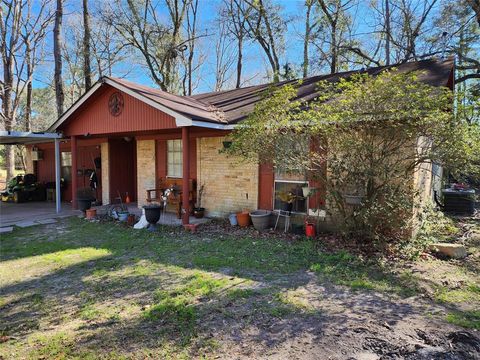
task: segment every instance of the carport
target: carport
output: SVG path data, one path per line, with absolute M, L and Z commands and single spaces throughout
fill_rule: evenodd
M 0 145 L 23 145 L 36 144 L 50 142 L 55 142 L 55 181 L 56 203 L 56 212 L 57 214 L 61 212 L 61 202 L 60 179 L 60 140 L 63 136 L 57 133 L 35 132 L 6 131 L 5 131 L 0 131 Z

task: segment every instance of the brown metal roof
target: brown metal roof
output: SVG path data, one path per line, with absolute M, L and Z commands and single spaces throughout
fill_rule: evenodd
M 317 83 L 322 80 L 331 81 L 337 81 L 341 78 L 345 78 L 357 73 L 367 73 L 371 75 L 376 75 L 387 69 L 395 68 L 402 72 L 422 71 L 420 80 L 432 86 L 447 86 L 454 64 L 453 57 L 444 61 L 434 60 L 425 60 L 395 65 L 370 68 L 363 70 L 351 71 L 325 75 L 314 76 L 299 80 L 284 81 L 274 84 L 267 84 L 237 89 L 218 92 L 213 92 L 196 95 L 191 97 L 204 103 L 212 105 L 223 112 L 226 120 L 230 124 L 234 124 L 244 119 L 253 110 L 256 103 L 261 100 L 263 91 L 270 87 L 280 87 L 286 84 L 298 84 L 297 97 L 298 100 L 308 101 L 313 99 L 318 95 L 317 90 Z
M 76 111 L 86 99 L 95 93 L 108 79 L 111 85 L 127 88 L 127 90 L 135 93 L 141 100 L 153 102 L 189 119 L 224 125 L 237 123 L 246 118 L 253 110 L 255 106 L 263 97 L 263 92 L 270 87 L 280 87 L 286 84 L 292 84 L 297 86 L 297 100 L 310 101 L 318 95 L 317 84 L 320 80 L 337 81 L 341 78 L 345 78 L 357 73 L 367 73 L 371 75 L 375 75 L 387 69 L 396 68 L 401 72 L 423 71 L 420 80 L 433 86 L 447 86 L 454 67 L 453 57 L 443 61 L 434 59 L 406 63 L 324 75 L 313 76 L 307 78 L 259 85 L 224 91 L 204 93 L 192 96 L 179 96 L 158 89 L 152 88 L 121 79 L 109 77 L 103 77 L 90 91 L 85 94 L 50 127 L 48 131 L 54 131 Z

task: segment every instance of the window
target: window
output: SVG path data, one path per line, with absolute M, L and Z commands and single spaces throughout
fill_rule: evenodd
M 60 161 L 61 169 L 61 177 L 66 181 L 71 181 L 72 176 L 71 171 L 72 173 L 72 159 L 71 152 L 61 152 L 61 157 Z
M 293 198 L 292 206 L 291 211 L 298 213 L 308 213 L 308 198 L 303 196 L 303 187 L 309 187 L 308 182 L 306 181 L 300 176 L 295 177 L 291 175 L 283 176 L 276 172 L 275 178 L 274 189 L 275 193 L 274 204 L 274 209 L 276 210 L 280 209 L 284 210 L 284 204 L 280 198 L 284 194 L 291 194 Z
M 182 140 L 167 140 L 167 177 L 181 178 L 183 173 L 182 146 Z
M 275 170 L 275 175 L 274 190 L 275 194 L 274 203 L 274 209 L 277 210 L 281 209 L 285 210 L 287 206 L 280 198 L 288 197 L 293 198 L 291 209 L 292 212 L 301 213 L 308 213 L 308 197 L 303 195 L 303 188 L 309 186 L 306 174 L 308 173 L 302 163 L 295 166 L 277 166 Z M 290 141 L 286 141 L 284 145 L 285 149 L 291 153 L 302 154 L 308 154 L 309 145 L 309 141 L 307 137 L 300 135 L 293 137 Z

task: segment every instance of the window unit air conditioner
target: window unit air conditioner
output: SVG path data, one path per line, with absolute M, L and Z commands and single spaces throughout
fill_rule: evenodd
M 37 150 L 32 150 L 31 155 L 32 153 L 32 160 L 35 161 L 43 160 L 43 150 L 41 150 L 35 149 Z

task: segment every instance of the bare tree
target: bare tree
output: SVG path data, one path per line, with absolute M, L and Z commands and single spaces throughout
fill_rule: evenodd
M 267 1 L 261 0 L 242 0 L 249 5 L 248 7 L 242 6 L 242 1 L 238 0 L 234 0 L 237 7 L 242 13 L 245 19 L 245 30 L 247 34 L 261 46 L 267 58 L 273 74 L 273 81 L 277 83 L 280 79 L 280 65 L 279 56 L 284 50 L 284 35 L 287 25 L 286 21 L 280 14 L 281 8 Z
M 237 2 L 234 0 L 223 0 L 222 8 L 219 10 L 220 16 L 219 22 L 223 23 L 221 31 L 219 34 L 220 37 L 227 34 L 233 39 L 235 40 L 237 46 L 236 54 L 237 52 L 236 67 L 236 75 L 235 88 L 240 88 L 242 80 L 243 56 L 243 51 L 247 35 L 245 30 L 246 24 L 246 17 L 250 16 L 250 6 L 245 2 Z M 225 64 L 230 61 L 219 61 L 218 64 Z M 218 80 L 216 82 L 215 89 L 219 86 Z M 228 31 L 225 34 L 221 34 L 226 30 Z M 219 41 L 218 45 L 222 46 Z M 222 79 L 225 76 L 221 76 Z
M 479 26 L 480 26 L 480 0 L 467 0 L 470 5 L 475 13 L 476 14 L 476 18 Z
M 133 48 L 141 54 L 152 79 L 162 90 L 177 91 L 177 74 L 176 69 L 181 53 L 187 49 L 188 40 L 181 40 L 181 30 L 187 8 L 191 0 L 165 0 L 169 16 L 169 23 L 164 22 L 157 10 L 160 2 L 151 0 L 138 1 L 134 0 L 127 0 L 126 7 L 121 0 L 115 0 L 111 8 L 103 14 L 106 22 L 112 25 L 125 41 L 125 45 Z
M 239 82 L 241 74 L 241 63 L 239 68 L 238 62 L 239 56 L 235 53 L 233 45 L 230 39 L 230 31 L 228 28 L 228 24 L 224 17 L 217 20 L 218 26 L 217 35 L 215 43 L 215 78 L 214 91 L 222 91 L 230 78 L 230 74 L 237 59 L 237 72 L 235 88 L 239 88 L 241 84 Z
M 92 85 L 92 80 L 91 59 L 90 61 L 91 55 L 90 45 L 91 43 L 90 19 L 88 8 L 88 0 L 83 0 L 83 24 L 84 28 L 83 45 L 84 69 L 85 87 L 85 91 L 88 91 Z
M 42 57 L 39 53 L 49 26 L 54 18 L 54 13 L 50 8 L 51 0 L 43 0 L 38 6 L 37 10 L 33 14 L 31 0 L 27 0 L 27 11 L 23 23 L 23 28 L 22 35 L 25 48 L 26 76 L 26 93 L 24 119 L 24 127 L 26 131 L 31 131 L 32 100 L 33 90 L 33 77 L 34 71 L 39 62 L 41 61 Z
M 316 0 L 305 0 L 305 29 L 303 43 L 303 64 L 302 62 L 303 76 L 304 78 L 308 76 L 309 66 L 309 45 L 312 39 L 312 34 L 318 26 L 320 22 L 313 20 L 313 24 L 311 19 L 313 14 L 312 13 L 314 10 L 317 3 Z
M 64 91 L 62 73 L 62 43 L 61 32 L 63 16 L 63 0 L 57 0 L 56 4 L 57 3 L 55 15 L 55 22 L 53 31 L 54 39 L 54 65 L 55 63 L 54 76 L 55 92 L 56 96 L 57 114 L 59 118 L 62 115 L 64 110 Z

